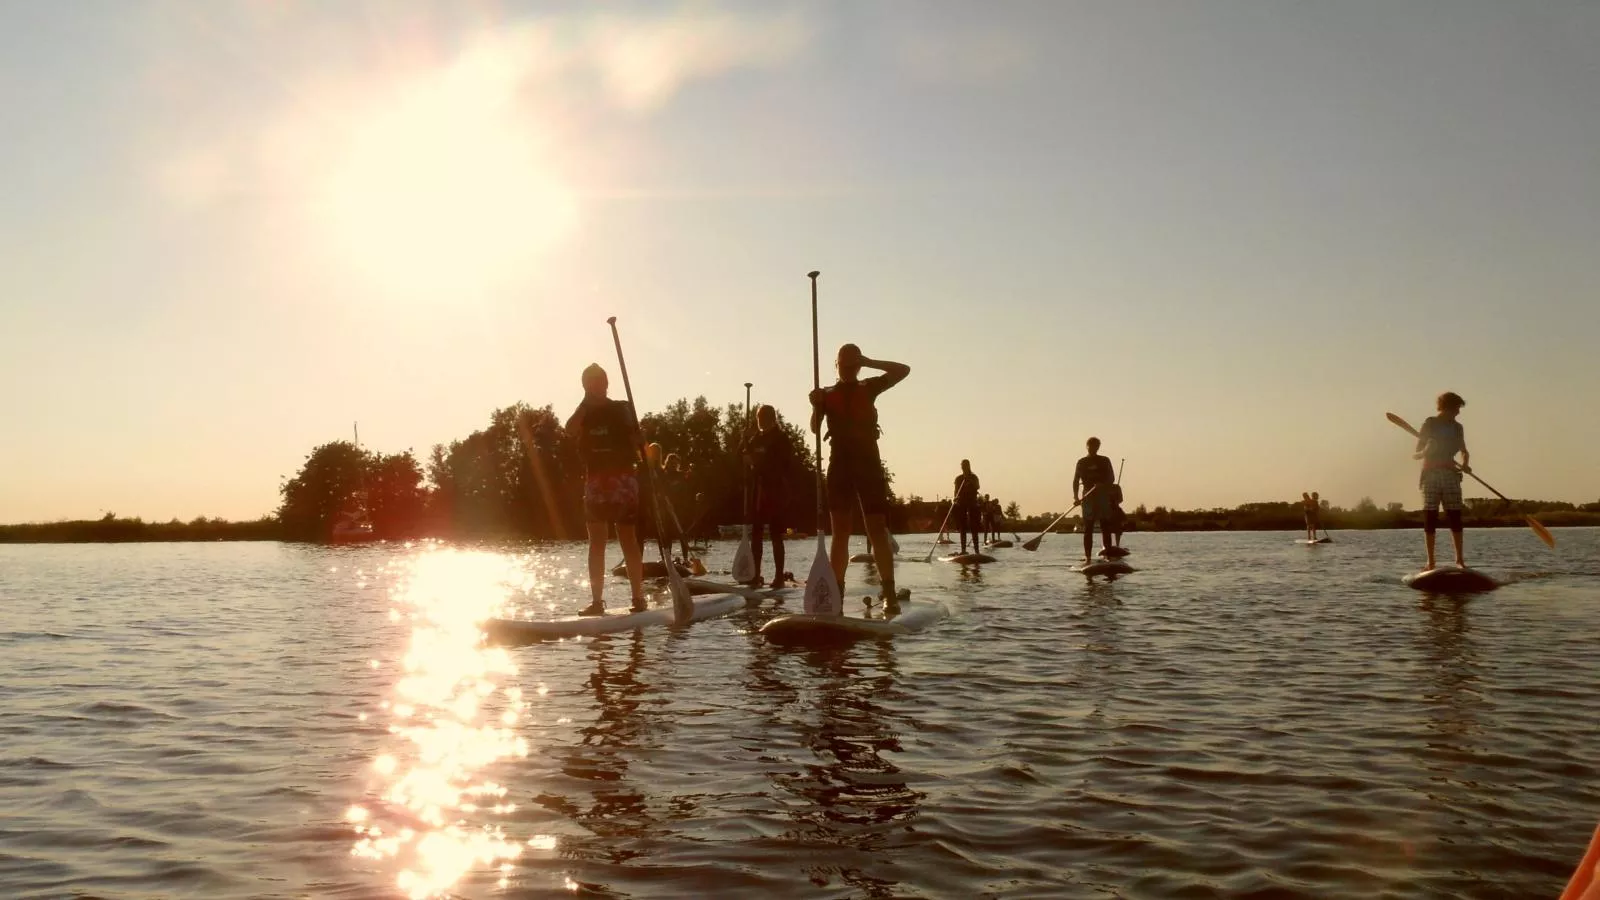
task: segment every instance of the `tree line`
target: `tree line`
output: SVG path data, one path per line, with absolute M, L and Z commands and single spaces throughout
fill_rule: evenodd
M 520 403 L 492 411 L 485 426 L 458 440 L 433 446 L 424 460 L 413 452 L 381 453 L 341 440 L 314 447 L 293 475 L 279 486 L 281 502 L 274 514 L 243 523 L 208 518 L 160 523 L 106 514 L 98 520 L 0 525 L 0 542 L 81 542 L 224 540 L 323 541 L 358 499 L 378 538 L 397 540 L 430 537 L 457 539 L 506 538 L 571 539 L 583 536 L 582 465 L 574 438 L 567 434 L 551 404 L 536 408 Z M 703 397 L 679 400 L 639 420 L 645 438 L 680 458 L 687 470 L 685 485 L 676 498 L 678 518 L 695 538 L 716 536 L 716 526 L 743 521 L 744 500 L 741 451 L 749 420 L 741 404 L 715 408 Z M 1140 505 L 1129 511 L 1128 531 L 1300 530 L 1304 520 L 1298 500 L 1247 503 L 1231 508 L 1180 510 Z M 1547 526 L 1600 525 L 1600 503 L 1519 501 L 1513 509 L 1497 500 L 1468 499 L 1466 517 L 1469 527 L 1520 526 L 1523 513 L 1536 513 Z M 805 430 L 780 416 L 780 426 L 794 448 L 787 523 L 798 533 L 811 533 L 815 522 L 814 464 Z M 1349 510 L 1323 502 L 1322 525 L 1330 529 L 1420 528 L 1421 513 L 1397 502 L 1380 507 L 1368 497 Z M 891 492 L 890 528 L 899 534 L 936 532 L 949 509 L 949 500 L 893 496 L 893 474 L 885 469 Z M 1004 531 L 1040 531 L 1059 514 L 1048 512 L 1024 517 L 1015 501 L 1007 505 Z M 1057 528 L 1069 530 L 1080 522 L 1074 515 Z

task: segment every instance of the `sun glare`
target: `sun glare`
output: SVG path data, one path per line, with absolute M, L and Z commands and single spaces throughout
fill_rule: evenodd
M 459 294 L 502 284 L 534 266 L 539 254 L 572 226 L 576 212 L 573 194 L 554 173 L 548 148 L 555 121 L 532 121 L 532 113 L 518 106 L 515 73 L 491 60 L 470 60 L 398 88 L 348 123 L 345 142 L 322 190 L 322 212 L 334 249 L 345 262 L 386 288 Z

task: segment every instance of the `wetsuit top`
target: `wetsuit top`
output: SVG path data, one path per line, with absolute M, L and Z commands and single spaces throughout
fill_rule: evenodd
M 979 483 L 979 477 L 975 474 L 960 476 L 956 477 L 954 493 L 956 503 L 965 507 L 978 505 Z
M 578 436 L 578 449 L 588 476 L 633 473 L 637 453 L 635 442 L 635 427 L 629 404 L 620 400 L 607 400 L 604 405 L 586 405 Z
M 1429 417 L 1423 423 L 1419 433 L 1419 440 L 1432 440 L 1432 444 L 1424 451 L 1423 468 L 1427 469 L 1442 468 L 1456 468 L 1454 457 L 1464 449 L 1464 429 L 1460 422 L 1437 417 Z
M 752 459 L 752 475 L 755 482 L 759 485 L 771 488 L 781 487 L 786 481 L 794 460 L 794 449 L 788 436 L 780 427 L 764 431 L 758 431 L 747 439 L 744 450 Z
M 1074 485 L 1083 484 L 1084 494 L 1093 486 L 1111 484 L 1115 482 L 1115 472 L 1108 457 L 1100 455 L 1084 456 L 1077 462 L 1074 479 Z
M 885 374 L 850 383 L 840 382 L 825 389 L 823 409 L 828 432 L 831 459 L 845 458 L 875 461 L 879 459 L 877 440 L 881 432 L 874 402 L 876 397 L 893 384 Z

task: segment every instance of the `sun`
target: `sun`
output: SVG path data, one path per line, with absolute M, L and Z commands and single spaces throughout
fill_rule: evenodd
M 379 95 L 341 128 L 343 140 L 322 184 L 320 210 L 326 238 L 339 259 L 386 289 L 456 294 L 486 289 L 512 280 L 536 266 L 539 256 L 572 228 L 577 215 L 574 194 L 558 178 L 550 161 L 553 133 L 539 134 L 540 123 L 516 103 L 515 81 L 500 72 L 480 66 L 454 69 L 412 81 Z

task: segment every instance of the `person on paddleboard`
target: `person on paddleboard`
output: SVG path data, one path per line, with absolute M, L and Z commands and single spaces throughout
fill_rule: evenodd
M 668 509 L 664 526 L 669 533 L 667 537 L 669 545 L 675 536 L 681 551 L 680 559 L 687 565 L 691 560 L 688 542 L 688 535 L 683 525 L 683 516 L 687 513 L 690 484 L 691 468 L 685 466 L 678 453 L 667 453 L 660 469 L 660 489 Z
M 1302 504 L 1308 541 L 1315 542 L 1318 538 L 1318 532 L 1320 528 L 1320 495 L 1316 492 L 1302 493 Z
M 639 459 L 640 432 L 629 403 L 608 398 L 608 375 L 598 364 L 591 364 L 581 374 L 585 396 L 564 427 L 576 440 L 585 471 L 584 508 L 589 544 L 588 565 L 592 602 L 579 615 L 604 615 L 603 593 L 606 577 L 605 557 L 609 526 L 615 526 L 630 583 L 633 612 L 647 609 L 643 588 L 641 544 L 637 532 L 640 492 L 635 466 Z
M 838 381 L 830 387 L 816 389 L 809 394 L 812 405 L 811 430 L 819 433 L 826 421 L 830 455 L 825 479 L 832 532 L 830 564 L 842 590 L 855 512 L 858 507 L 864 516 L 868 537 L 882 583 L 882 597 L 891 605 L 897 602 L 894 579 L 893 550 L 885 519 L 888 509 L 888 487 L 878 447 L 879 429 L 875 398 L 909 376 L 910 367 L 902 363 L 868 359 L 854 343 L 841 346 L 836 358 Z M 883 374 L 860 380 L 861 368 L 879 369 Z
M 787 527 L 787 511 L 790 500 L 789 477 L 798 466 L 792 441 L 780 426 L 775 408 L 764 403 L 755 410 L 754 427 L 746 436 L 743 449 L 744 460 L 750 471 L 752 494 L 751 521 L 751 551 L 757 577 L 751 586 L 762 587 L 766 585 L 761 576 L 763 532 L 770 532 L 775 575 L 770 586 L 781 587 L 786 580 L 784 535 Z
M 985 493 L 979 500 L 979 512 L 980 526 L 983 531 L 985 543 L 990 543 L 999 538 L 996 531 L 997 523 L 994 500 Z
M 979 491 L 979 479 L 973 471 L 969 460 L 964 459 L 960 461 L 961 474 L 954 479 L 954 515 L 960 535 L 961 552 L 964 556 L 967 552 L 967 534 L 971 531 L 973 546 L 973 554 L 981 552 L 980 526 L 981 506 Z
M 1113 546 L 1121 547 L 1121 543 L 1126 523 L 1126 514 L 1123 508 L 1123 490 L 1120 483 L 1114 483 L 1109 486 L 1109 509 L 1108 520 Z
M 1457 417 L 1465 404 L 1464 398 L 1452 392 L 1445 392 L 1436 398 L 1437 416 L 1426 418 L 1419 430 L 1414 459 L 1423 460 L 1419 483 L 1423 498 L 1426 570 L 1436 569 L 1435 543 L 1438 518 L 1437 512 L 1441 505 L 1445 512 L 1453 544 L 1456 565 L 1464 569 L 1462 474 L 1471 472 L 1470 455 L 1465 442 L 1464 429 Z
M 1086 564 L 1092 561 L 1094 527 L 1097 522 L 1102 530 L 1102 549 L 1112 546 L 1111 499 L 1110 487 L 1116 483 L 1116 473 L 1108 457 L 1098 455 L 1101 442 L 1097 437 L 1090 437 L 1086 443 L 1088 454 L 1077 462 L 1073 482 L 1074 502 L 1082 502 L 1083 541 Z

